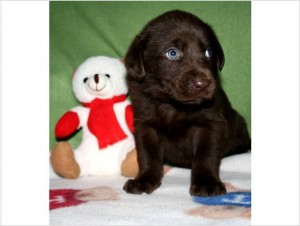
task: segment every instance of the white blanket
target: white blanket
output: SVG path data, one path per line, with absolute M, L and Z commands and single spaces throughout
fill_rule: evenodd
M 220 176 L 222 180 L 226 185 L 228 193 L 227 195 L 210 198 L 193 197 L 189 195 L 190 177 L 191 170 L 173 167 L 165 167 L 165 174 L 162 181 L 162 185 L 150 195 L 145 194 L 141 195 L 137 195 L 127 194 L 122 188 L 127 179 L 121 176 L 107 177 L 86 177 L 73 180 L 60 178 L 50 169 L 50 225 L 57 225 L 166 225 L 249 225 L 251 216 L 251 153 L 244 154 L 228 157 L 222 160 Z

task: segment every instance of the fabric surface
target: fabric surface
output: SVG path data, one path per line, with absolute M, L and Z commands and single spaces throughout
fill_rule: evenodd
M 204 1 L 182 2 L 173 1 L 159 2 L 151 2 L 147 1 L 139 2 L 132 1 L 128 2 L 60 2 L 50 2 L 50 124 L 49 128 L 50 140 L 50 149 L 54 147 L 56 140 L 54 134 L 55 124 L 64 113 L 79 104 L 73 95 L 71 87 L 71 80 L 73 72 L 79 64 L 90 56 L 103 55 L 123 58 L 129 45 L 135 36 L 145 25 L 148 21 L 167 11 L 177 9 L 184 10 L 194 14 L 212 26 L 216 33 L 223 48 L 225 56 L 225 64 L 221 73 L 222 82 L 232 104 L 246 119 L 249 131 L 251 127 L 250 109 L 251 105 L 251 86 L 250 81 L 251 67 L 251 2 L 208 2 Z M 74 149 L 81 142 L 81 132 L 71 138 L 70 142 Z
M 162 181 L 162 185 L 150 195 L 136 195 L 128 194 L 121 189 L 128 178 L 120 176 L 102 177 L 86 177 L 73 180 L 60 178 L 54 173 L 50 166 L 50 224 L 53 225 L 250 225 L 251 211 L 251 154 L 247 153 L 229 157 L 222 160 L 220 176 L 226 186 L 228 194 L 209 198 L 205 197 L 193 197 L 189 195 L 190 177 L 191 170 L 165 166 L 165 174 Z

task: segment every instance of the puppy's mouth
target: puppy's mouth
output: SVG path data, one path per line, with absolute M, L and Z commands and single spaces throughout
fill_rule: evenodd
M 173 99 L 178 102 L 185 104 L 199 104 L 208 99 L 210 98 L 205 98 L 201 95 L 193 97 L 188 97 L 181 94 L 180 93 L 176 93 L 171 95 L 172 99 Z
M 215 83 L 212 81 L 207 81 L 209 82 L 205 85 L 201 87 L 196 87 L 193 85 L 188 84 L 184 85 L 176 86 L 170 89 L 170 94 L 171 98 L 178 102 L 180 102 L 184 104 L 199 104 L 203 102 L 203 101 L 210 100 L 213 98 L 215 87 Z

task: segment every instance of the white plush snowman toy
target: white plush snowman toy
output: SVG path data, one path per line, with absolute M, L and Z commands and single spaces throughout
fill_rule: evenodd
M 127 98 L 128 88 L 126 84 L 126 70 L 124 65 L 120 59 L 116 59 L 103 56 L 96 56 L 87 59 L 78 67 L 74 74 L 72 82 L 73 92 L 75 96 L 82 105 L 73 108 L 64 114 L 57 123 L 55 129 L 55 134 L 57 138 L 64 138 L 68 137 L 82 127 L 83 133 L 81 144 L 73 151 L 68 142 L 58 142 L 51 154 L 51 163 L 55 172 L 61 176 L 67 178 L 76 178 L 84 176 L 97 175 L 112 175 L 121 174 L 125 176 L 134 177 L 138 171 L 133 133 L 133 117 L 131 105 Z

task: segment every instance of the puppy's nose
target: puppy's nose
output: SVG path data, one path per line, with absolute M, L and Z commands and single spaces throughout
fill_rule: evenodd
M 96 74 L 95 73 L 94 78 L 95 83 L 97 83 L 98 85 L 99 81 L 99 76 L 100 75 Z
M 193 82 L 192 87 L 197 90 L 202 90 L 208 87 L 211 81 L 209 79 L 203 78 L 195 78 L 197 79 L 193 79 Z

